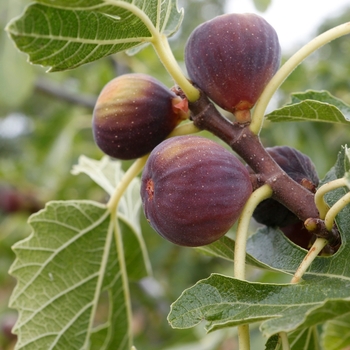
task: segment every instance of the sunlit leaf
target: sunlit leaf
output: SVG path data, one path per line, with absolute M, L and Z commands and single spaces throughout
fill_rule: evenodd
M 350 106 L 346 104 L 342 101 L 336 98 L 326 91 L 314 91 L 310 90 L 304 93 L 296 93 L 292 94 L 292 100 L 291 104 L 286 105 L 266 115 L 267 119 L 274 122 L 310 121 L 321 122 L 340 123 L 350 125 Z
M 139 279 L 148 275 L 152 274 L 150 262 L 146 246 L 141 232 L 140 221 L 141 202 L 140 191 L 140 178 L 134 178 L 126 190 L 120 201 L 118 208 L 118 217 L 122 226 L 123 239 L 126 259 L 131 261 L 126 265 L 131 267 L 128 273 L 129 278 L 135 279 Z M 100 186 L 110 195 L 112 195 L 117 185 L 124 176 L 121 161 L 112 159 L 106 155 L 100 160 L 95 160 L 82 155 L 79 157 L 78 164 L 74 165 L 72 171 L 75 176 L 83 173 L 87 175 Z
M 94 330 L 94 321 L 97 303 L 101 294 L 105 289 L 109 294 L 109 304 L 111 312 L 107 322 L 113 325 L 118 324 L 105 341 L 126 350 L 130 348 L 129 325 L 125 296 L 122 290 L 126 286 L 120 270 L 119 261 L 113 241 L 114 225 L 106 208 L 96 203 L 87 201 L 50 202 L 43 211 L 31 216 L 30 223 L 34 232 L 27 238 L 13 246 L 17 257 L 9 273 L 17 278 L 17 285 L 11 298 L 10 306 L 19 311 L 19 317 L 15 327 L 18 336 L 17 349 L 46 349 L 54 347 L 72 349 L 88 348 L 91 334 Z
M 7 30 L 19 49 L 29 55 L 29 60 L 33 63 L 50 67 L 49 71 L 58 71 L 75 68 L 83 64 L 88 63 L 109 55 L 151 42 L 155 35 L 163 34 L 169 37 L 178 29 L 183 17 L 183 11 L 178 10 L 176 0 L 161 1 L 157 0 L 141 0 L 137 1 L 115 0 L 70 1 L 66 0 L 55 1 L 42 0 L 28 6 L 23 14 L 8 24 Z

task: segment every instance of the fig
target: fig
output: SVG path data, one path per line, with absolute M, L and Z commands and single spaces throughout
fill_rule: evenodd
M 265 87 L 280 66 L 281 50 L 277 34 L 273 27 L 263 18 L 255 14 L 247 13 L 242 14 L 234 13 L 218 16 L 196 27 L 188 39 L 185 48 L 185 62 L 189 78 L 214 102 L 222 108 L 234 114 L 238 122 L 246 122 L 250 117 L 250 110 L 254 105 Z
M 202 137 L 190 135 L 173 137 L 162 142 L 152 151 L 146 164 L 141 179 L 141 196 L 145 215 L 151 226 L 164 238 L 177 245 L 193 247 L 207 245 L 217 240 L 224 235 L 237 220 L 247 200 L 253 191 L 248 171 L 235 155 L 212 140 Z
M 187 104 L 182 99 L 155 78 L 144 74 L 133 73 L 119 76 L 108 83 L 101 92 L 97 100 L 93 113 L 92 127 L 95 143 L 104 153 L 112 157 L 125 160 L 137 158 L 149 153 L 155 146 L 165 139 L 168 135 L 182 120 L 187 118 L 189 114 Z
M 10 184 L 4 182 L 0 184 L 0 213 L 7 214 L 12 214 L 20 212 L 24 212 L 32 214 L 36 212 L 41 209 L 43 205 L 37 197 L 31 192 L 20 189 L 10 185 Z
M 308 156 L 297 150 L 291 147 L 285 146 L 275 146 L 277 147 L 266 148 L 267 151 L 281 168 L 294 180 L 311 191 L 311 192 L 315 192 L 317 185 L 318 187 L 319 179 L 315 167 L 312 161 Z M 300 221 L 296 215 L 280 203 L 273 199 L 269 198 L 261 202 L 254 211 L 253 216 L 256 221 L 267 226 L 278 227 L 285 227 L 296 224 Z

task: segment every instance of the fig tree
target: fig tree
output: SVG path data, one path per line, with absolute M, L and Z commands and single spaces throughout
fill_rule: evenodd
M 99 148 L 106 154 L 112 157 L 122 159 L 132 159 L 140 157 L 148 153 L 158 144 L 166 138 L 179 122 L 188 117 L 188 110 L 182 99 L 153 77 L 143 74 L 134 73 L 120 76 L 109 82 L 102 90 L 97 100 L 93 113 L 93 119 L 92 123 L 94 139 Z
M 217 143 L 206 138 L 191 135 L 174 137 L 168 139 L 159 144 L 151 153 L 142 174 L 141 193 L 144 212 L 147 219 L 153 228 L 162 236 L 173 243 L 183 246 L 199 246 L 206 245 L 215 241 L 225 234 L 236 221 L 252 191 L 252 187 L 248 171 L 235 155 Z
M 244 122 L 250 119 L 250 110 L 254 105 L 265 87 L 279 67 L 281 56 L 280 44 L 275 30 L 266 20 L 257 15 L 249 13 L 242 14 L 234 13 L 217 16 L 213 19 L 203 23 L 194 30 L 187 41 L 185 49 L 185 61 L 189 77 L 206 95 L 222 108 L 234 114 L 238 122 Z

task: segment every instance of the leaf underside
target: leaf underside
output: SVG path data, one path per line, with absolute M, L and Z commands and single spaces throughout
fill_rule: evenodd
M 19 338 L 15 349 L 97 349 L 112 349 L 129 350 L 132 344 L 129 307 L 128 280 L 138 280 L 148 275 L 151 271 L 139 226 L 140 203 L 139 194 L 140 181 L 135 178 L 122 197 L 118 210 L 118 223 L 104 205 L 90 201 L 57 201 L 48 203 L 44 209 L 30 217 L 29 222 L 33 230 L 28 238 L 19 242 L 13 248 L 17 257 L 9 272 L 18 280 L 9 305 L 19 311 L 19 317 L 14 329 Z M 95 161 L 82 156 L 74 170 L 76 174 L 85 173 L 108 190 L 124 176 L 120 162 L 104 158 L 100 161 Z M 123 244 L 123 257 L 119 254 L 114 235 L 121 235 Z M 101 318 L 97 312 L 98 305 L 103 305 L 109 312 Z M 121 263 L 126 266 L 123 270 Z

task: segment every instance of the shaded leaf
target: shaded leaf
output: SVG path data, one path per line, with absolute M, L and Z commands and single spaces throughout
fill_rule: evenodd
M 234 257 L 235 241 L 227 236 L 223 236 L 218 240 L 208 245 L 203 246 L 195 248 L 197 250 L 206 255 L 214 257 L 218 257 L 229 261 L 234 262 Z M 246 260 L 247 264 L 257 267 L 273 270 L 280 270 L 279 268 L 275 268 L 273 265 L 269 265 L 255 258 L 249 254 L 246 254 Z
M 350 119 L 350 106 L 346 104 L 342 101 L 336 98 L 326 91 L 314 91 L 310 90 L 303 93 L 296 93 L 292 94 L 292 102 L 289 104 L 266 115 L 267 119 L 274 122 L 308 121 L 325 122 L 338 123 L 350 125 L 349 123 Z
M 306 350 L 320 350 L 319 342 L 319 334 L 317 328 L 318 327 L 312 327 L 304 329 L 294 332 L 288 335 L 288 340 L 290 344 L 290 349 L 293 350 L 297 350 L 301 349 Z
M 280 339 L 278 335 L 273 335 L 273 336 L 269 338 L 265 345 L 265 350 L 281 350 L 281 346 Z
M 29 55 L 29 60 L 33 63 L 50 67 L 49 71 L 60 71 L 74 68 L 112 54 L 130 49 L 136 46 L 151 42 L 155 35 L 163 34 L 169 37 L 177 30 L 183 18 L 183 11 L 177 10 L 177 0 L 157 1 L 159 0 L 119 1 L 108 0 L 74 1 L 61 0 L 53 2 L 48 0 L 42 0 L 28 6 L 23 15 L 10 22 L 6 28 L 18 48 Z
M 350 280 L 337 278 L 316 278 L 296 284 L 265 284 L 243 281 L 221 275 L 213 274 L 209 278 L 200 281 L 192 287 L 184 291 L 177 301 L 172 304 L 168 319 L 173 328 L 186 328 L 193 327 L 205 319 L 207 332 L 222 328 L 257 322 L 262 322 L 261 330 L 265 336 L 269 337 L 280 332 L 289 332 L 310 327 L 350 311 Z

